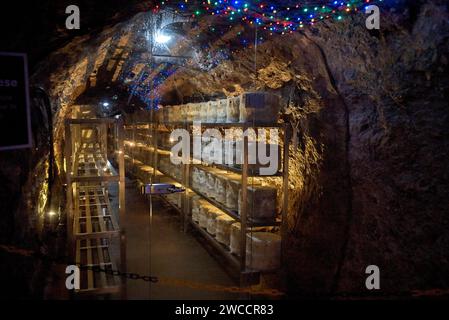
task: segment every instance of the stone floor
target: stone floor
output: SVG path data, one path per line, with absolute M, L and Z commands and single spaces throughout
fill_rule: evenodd
M 194 237 L 190 232 L 183 233 L 178 213 L 160 199 L 153 199 L 153 216 L 151 229 L 150 224 L 149 201 L 139 194 L 137 189 L 131 182 L 127 180 L 126 197 L 126 218 L 122 225 L 125 227 L 127 239 L 127 268 L 129 272 L 147 275 L 160 276 L 211 284 L 234 286 L 234 282 L 219 264 L 200 243 L 201 239 Z M 127 299 L 227 299 L 238 298 L 238 296 L 223 292 L 217 292 L 155 284 L 150 284 L 141 280 L 127 280 Z

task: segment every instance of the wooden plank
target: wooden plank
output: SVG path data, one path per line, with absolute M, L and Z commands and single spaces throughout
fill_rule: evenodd
M 99 244 L 100 240 L 99 238 L 97 241 L 97 250 L 99 262 L 100 266 L 103 267 L 105 266 L 104 255 L 103 246 L 102 248 Z M 107 287 L 108 285 L 108 284 L 105 272 L 100 272 L 99 271 L 102 284 L 101 286 L 103 287 Z
M 80 233 L 80 220 L 81 216 L 80 207 L 80 203 L 79 187 L 76 186 L 75 189 L 75 210 L 73 226 L 74 232 L 75 235 Z
M 87 288 L 89 289 L 93 289 L 94 287 L 94 277 L 93 272 L 91 269 L 87 269 Z M 89 248 L 85 251 L 87 251 L 87 266 L 91 266 L 92 264 L 92 252 L 93 252 L 91 248 Z M 90 240 L 87 240 L 89 244 L 90 247 L 91 245 Z
M 94 197 L 96 204 L 97 213 L 98 221 L 100 226 L 100 230 L 101 232 L 105 232 L 109 231 L 107 227 L 106 226 L 104 219 L 104 216 L 102 216 L 102 208 L 98 194 L 98 192 L 96 191 L 94 191 Z
M 85 225 L 86 231 L 85 229 L 85 233 L 89 233 L 88 234 L 92 233 L 92 225 L 90 209 L 90 200 L 87 195 L 86 200 L 86 208 L 85 206 L 86 212 L 85 216 L 86 218 Z

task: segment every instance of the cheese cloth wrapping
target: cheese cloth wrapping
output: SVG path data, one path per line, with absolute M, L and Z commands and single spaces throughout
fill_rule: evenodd
M 225 213 L 219 209 L 217 208 L 213 208 L 208 211 L 207 232 L 211 234 L 211 235 L 215 235 L 216 233 L 217 220 L 216 219 L 220 216 L 225 215 Z
M 199 220 L 199 226 L 205 229 L 207 228 L 208 219 L 209 215 L 209 210 L 213 210 L 216 208 L 207 202 L 208 203 L 200 203 Z
M 200 107 L 199 120 L 202 122 L 207 123 L 208 121 L 208 115 L 209 102 L 202 102 L 204 103 L 200 103 Z
M 215 176 L 215 191 L 213 197 L 216 201 L 225 206 L 226 204 L 226 192 L 227 178 L 228 172 L 224 170 L 219 170 L 215 171 L 212 172 Z
M 175 105 L 170 108 L 170 118 L 171 122 L 179 122 L 183 120 L 182 114 L 183 112 L 183 106 Z
M 191 122 L 193 118 L 193 111 L 192 107 L 195 105 L 192 103 L 189 103 L 182 105 L 184 118 L 181 121 Z
M 241 229 L 241 224 L 238 222 L 236 222 L 231 225 L 230 230 L 230 244 L 229 248 L 231 253 L 235 254 L 240 256 L 240 249 Z
M 215 192 L 216 194 L 215 185 L 215 176 L 211 170 L 209 168 L 207 172 L 206 170 L 206 183 L 205 194 L 206 196 L 211 198 L 215 198 Z
M 206 163 L 210 163 L 210 152 L 213 145 L 211 143 L 211 137 L 207 136 L 202 136 L 201 139 L 201 155 L 202 159 L 197 159 L 200 160 Z
M 230 239 L 231 225 L 236 222 L 233 218 L 225 214 L 226 215 L 221 215 L 217 217 L 216 222 L 216 233 L 215 233 L 217 241 L 229 247 L 230 243 Z
M 236 167 L 236 160 L 237 162 L 236 153 L 237 155 L 236 148 L 237 145 L 235 140 L 242 136 L 241 132 L 242 132 L 241 128 L 227 128 L 224 130 L 224 134 L 222 142 L 223 147 L 222 158 L 222 163 L 228 166 L 232 167 Z
M 246 266 L 252 269 L 264 271 L 269 271 L 278 269 L 280 265 L 281 245 L 281 239 L 280 235 L 268 232 L 254 232 L 251 234 L 247 233 L 246 252 L 247 256 L 246 261 Z
M 198 198 L 193 199 L 192 204 L 192 220 L 195 222 L 199 222 L 201 213 L 201 207 L 203 207 L 209 205 L 209 204 L 206 200 L 202 199 L 198 196 Z
M 238 210 L 238 203 L 239 191 L 241 188 L 241 176 L 237 174 L 233 173 L 228 173 L 226 177 L 226 193 L 225 206 L 229 209 L 237 212 Z
M 276 210 L 277 192 L 275 188 L 267 186 L 263 186 L 258 184 L 248 185 L 247 192 L 247 216 L 250 220 L 257 221 L 274 221 L 276 216 Z M 240 188 L 239 192 L 238 203 L 238 207 L 239 215 L 241 214 L 242 206 L 242 191 Z
M 201 170 L 197 167 L 193 167 L 192 169 L 191 178 L 192 176 L 191 182 L 192 180 L 192 185 L 193 189 L 200 191 L 201 181 L 202 183 L 201 176 Z
M 197 184 L 193 187 L 199 192 L 203 194 L 207 193 L 206 192 L 207 187 L 206 184 L 207 180 L 207 176 L 205 171 L 199 168 L 197 170 L 197 175 L 196 173 L 197 179 L 196 177 Z
M 232 97 L 227 99 L 228 101 L 227 105 L 226 106 L 226 122 L 231 123 L 235 123 L 239 122 L 240 118 L 240 97 Z
M 220 99 L 222 100 L 218 100 L 216 104 L 217 109 L 216 110 L 216 123 L 225 123 L 227 118 L 227 108 L 228 100 L 226 99 Z
M 199 121 L 201 120 L 200 116 L 201 108 L 201 104 L 199 103 L 193 103 L 195 104 L 191 104 L 190 111 L 190 117 L 192 117 L 188 120 L 192 122 L 195 121 Z
M 217 117 L 218 101 L 209 101 L 207 107 L 207 123 L 216 123 L 217 121 Z

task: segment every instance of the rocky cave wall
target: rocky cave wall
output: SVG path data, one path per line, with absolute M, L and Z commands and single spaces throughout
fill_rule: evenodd
M 225 61 L 209 72 L 185 71 L 176 75 L 166 89 L 188 87 L 205 95 L 221 91 L 228 95 L 243 90 L 271 90 L 284 96 L 283 118 L 298 128 L 298 143 L 291 151 L 290 211 L 288 222 L 289 234 L 285 262 L 291 293 L 365 292 L 365 268 L 372 264 L 380 266 L 383 294 L 407 294 L 416 289 L 447 286 L 449 240 L 447 199 L 449 165 L 447 160 L 448 140 L 448 9 L 445 3 L 412 4 L 405 10 L 388 12 L 382 16 L 382 26 L 379 33 L 366 30 L 364 15 L 358 15 L 341 23 L 324 23 L 298 34 L 274 37 L 257 48 L 257 79 L 254 75 L 254 48 L 235 53 L 230 61 Z
M 256 62 L 253 47 L 233 52 L 230 59 L 223 60 L 209 70 L 183 68 L 167 79 L 159 93 L 168 100 L 187 98 L 195 94 L 205 97 L 236 94 L 244 90 L 268 90 L 283 96 L 282 119 L 290 122 L 297 129 L 290 155 L 291 170 L 287 249 L 284 260 L 288 290 L 293 293 L 364 292 L 366 265 L 375 264 L 381 268 L 381 286 L 384 292 L 392 293 L 427 287 L 447 285 L 449 237 L 448 233 L 447 198 L 449 165 L 446 156 L 448 144 L 448 7 L 429 3 L 418 7 L 415 13 L 409 10 L 389 13 L 383 17 L 381 30 L 376 34 L 365 29 L 363 16 L 354 16 L 345 22 L 318 24 L 306 31 L 284 36 L 274 36 L 258 46 Z M 49 91 L 53 104 L 55 119 L 56 154 L 61 168 L 62 124 L 75 98 L 92 84 L 92 76 L 102 83 L 111 82 L 121 61 L 128 64 L 133 58 L 133 48 L 142 16 L 138 15 L 127 22 L 114 26 L 97 35 L 76 38 L 68 45 L 50 55 L 33 76 L 33 82 L 41 84 Z M 237 27 L 212 43 L 212 48 L 236 36 Z

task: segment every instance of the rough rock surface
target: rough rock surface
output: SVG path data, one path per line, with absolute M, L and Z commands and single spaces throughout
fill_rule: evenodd
M 448 7 L 430 2 L 405 11 L 388 13 L 383 18 L 380 32 L 370 32 L 364 26 L 364 15 L 359 15 L 340 23 L 324 23 L 300 33 L 270 38 L 258 46 L 256 56 L 252 47 L 237 51 L 228 50 L 230 58 L 204 63 L 180 70 L 166 80 L 159 91 L 163 100 L 175 102 L 235 94 L 244 90 L 265 90 L 283 95 L 282 118 L 297 128 L 291 155 L 290 203 L 284 264 L 289 292 L 301 294 L 306 293 L 365 292 L 365 267 L 373 263 L 381 268 L 381 287 L 384 293 L 395 293 L 418 289 L 448 286 L 449 258 L 448 206 L 449 166 L 447 155 L 449 141 L 448 100 L 449 76 L 448 68 L 449 50 Z M 75 39 L 71 44 L 53 54 L 41 66 L 32 78 L 36 82 L 43 82 L 50 91 L 56 114 L 56 138 L 62 144 L 61 125 L 70 105 L 83 90 L 90 86 L 92 73 L 97 74 L 99 85 L 113 81 L 120 59 L 125 60 L 124 69 L 131 68 L 136 61 L 142 61 L 138 16 L 96 36 Z M 210 42 L 212 48 L 218 48 L 235 37 L 237 28 Z M 128 31 L 132 36 L 125 47 L 119 42 Z M 193 30 L 186 38 L 197 36 Z M 113 67 L 110 71 L 107 66 L 112 60 Z M 220 56 L 211 50 L 209 56 Z

